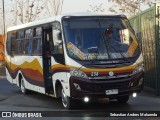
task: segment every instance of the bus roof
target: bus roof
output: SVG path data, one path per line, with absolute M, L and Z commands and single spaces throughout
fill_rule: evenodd
M 39 20 L 23 24 L 11 27 L 10 26 L 7 30 L 7 32 L 21 29 L 30 27 L 35 26 L 41 25 L 43 24 L 50 23 L 56 20 L 60 20 L 61 18 L 66 16 L 71 17 L 75 16 L 76 17 L 80 16 L 78 17 L 85 16 L 112 16 L 123 17 L 127 17 L 124 15 L 118 15 L 108 14 L 93 12 L 83 12 L 81 13 L 69 13 L 56 16 L 47 18 L 48 19 Z
M 121 14 L 108 14 L 100 12 L 77 12 L 79 13 L 76 12 L 74 13 L 65 13 L 58 16 L 117 16 L 118 15 L 119 16 Z M 124 16 L 124 15 L 123 14 L 123 16 Z

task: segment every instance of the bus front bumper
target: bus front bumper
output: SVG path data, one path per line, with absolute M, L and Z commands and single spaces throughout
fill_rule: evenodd
M 98 81 L 82 79 L 83 78 L 71 77 L 70 80 L 70 97 L 76 98 L 80 99 L 85 97 L 96 98 L 107 98 L 114 99 L 120 96 L 124 96 L 129 95 L 135 92 L 138 93 L 143 89 L 143 82 L 140 85 L 140 80 L 143 81 L 143 76 L 143 72 L 141 72 L 131 77 L 118 80 L 110 80 Z M 112 94 L 108 95 L 106 94 L 106 90 L 113 90 L 116 89 L 118 90 L 118 93 L 116 94 Z

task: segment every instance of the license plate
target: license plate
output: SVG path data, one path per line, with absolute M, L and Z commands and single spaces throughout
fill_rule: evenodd
M 106 90 L 106 95 L 118 94 L 118 89 L 113 89 L 111 90 Z

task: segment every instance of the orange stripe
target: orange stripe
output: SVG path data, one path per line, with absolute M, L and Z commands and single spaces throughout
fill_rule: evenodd
M 28 62 L 26 61 L 20 65 L 13 64 L 10 60 L 6 59 L 6 62 L 8 66 L 12 66 L 9 68 L 13 71 L 16 71 L 18 68 L 23 69 L 37 70 L 38 71 L 43 75 L 43 70 L 38 60 L 35 58 L 32 62 Z
M 134 65 L 121 67 L 113 68 L 106 68 L 102 69 L 96 68 L 98 69 L 84 68 L 79 68 L 81 69 L 80 70 L 84 71 L 86 73 L 95 72 L 99 72 L 101 74 L 106 73 L 112 71 L 113 72 L 120 73 L 125 72 L 129 72 L 136 68 L 137 66 L 143 64 L 143 62 L 138 63 L 140 64 Z M 67 66 L 60 64 L 55 64 L 57 65 L 52 65 L 51 69 L 52 67 L 52 70 L 60 69 L 65 70 L 70 70 L 68 69 L 73 68 L 79 69 L 78 68 L 78 67 L 66 65 Z

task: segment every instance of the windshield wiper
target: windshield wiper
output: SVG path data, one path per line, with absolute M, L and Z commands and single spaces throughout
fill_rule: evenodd
M 129 63 L 131 62 L 124 56 L 124 55 L 121 51 L 116 49 L 114 46 L 109 44 L 109 40 L 108 39 L 106 35 L 105 37 L 106 32 L 114 32 L 112 30 L 113 24 L 110 24 L 109 28 L 106 28 L 103 32 L 102 27 L 100 21 L 100 20 L 101 19 L 97 18 L 100 30 L 100 39 L 101 39 L 105 46 L 106 51 L 108 56 L 108 59 L 111 59 L 111 56 L 109 52 L 109 46 L 111 46 L 114 50 L 114 51 L 118 53 L 123 57 L 121 58 Z M 94 59 L 93 58 L 91 64 L 92 62 L 92 64 L 96 61 L 98 57 L 100 52 L 99 51 L 99 47 L 97 47 L 96 55 Z M 99 37 L 98 37 L 96 41 L 98 41 Z M 107 38 L 107 43 L 106 41 Z
M 98 24 L 100 29 L 99 34 L 100 32 L 100 39 L 104 40 L 102 41 L 105 42 L 105 40 L 103 34 L 102 26 L 101 25 L 100 20 L 101 19 L 97 18 Z M 96 51 L 97 54 L 95 58 L 96 59 L 93 59 L 91 63 L 93 64 L 97 59 L 99 55 L 99 48 L 97 46 L 97 53 Z M 105 47 L 107 51 L 108 57 L 109 58 L 110 58 L 109 53 L 109 52 L 108 48 L 105 43 Z M 99 37 L 98 37 L 96 41 L 98 41 Z
M 109 60 L 111 57 L 109 51 L 108 46 L 110 46 L 118 53 L 120 53 L 123 59 L 124 60 L 128 62 L 130 62 L 124 55 L 124 54 L 120 52 L 120 49 L 119 51 L 115 49 L 115 47 L 114 46 L 109 44 L 109 37 L 105 35 L 107 34 L 105 33 L 112 34 L 113 34 L 113 29 L 112 31 L 113 27 L 113 25 L 112 22 L 109 26 L 109 28 L 107 28 L 103 31 L 105 32 L 102 32 L 102 39 L 105 45 L 107 52 Z M 99 20 L 99 24 L 100 28 L 102 28 L 100 22 Z M 107 40 L 108 41 L 106 45 L 105 36 Z
M 107 38 L 106 36 L 108 42 L 107 46 L 108 45 L 114 49 L 115 51 L 116 52 L 120 54 L 122 56 L 123 60 L 128 61 L 126 62 L 130 62 L 119 49 L 119 52 L 114 46 L 109 44 L 108 36 Z M 105 43 L 106 43 L 106 42 L 105 41 Z

